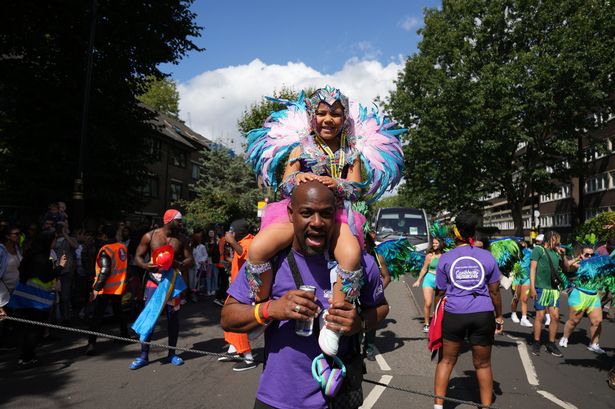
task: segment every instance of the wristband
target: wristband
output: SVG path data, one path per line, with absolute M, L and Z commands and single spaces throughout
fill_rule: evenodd
M 269 306 L 271 302 L 271 300 L 268 301 L 263 304 L 262 314 L 265 321 L 268 321 L 270 318 L 268 311 Z
M 258 324 L 263 325 L 266 323 L 261 319 L 259 312 L 260 306 L 260 302 L 258 305 L 257 303 L 254 309 L 254 315 L 256 320 Z

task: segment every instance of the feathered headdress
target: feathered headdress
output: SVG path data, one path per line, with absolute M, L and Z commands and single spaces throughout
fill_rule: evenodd
M 496 239 L 490 243 L 490 250 L 496 261 L 501 271 L 504 275 L 508 276 L 512 269 L 515 263 L 523 258 L 521 250 L 515 238 L 508 238 Z
M 402 148 L 398 135 L 406 131 L 403 129 L 394 129 L 395 123 L 380 115 L 375 108 L 370 111 L 355 102 L 347 101 L 345 130 L 346 129 L 349 146 L 358 153 L 364 170 L 368 178 L 363 184 L 366 188 L 363 193 L 363 200 L 370 204 L 376 201 L 385 192 L 394 188 L 401 179 L 404 163 Z M 247 135 L 247 146 L 246 161 L 251 164 L 256 174 L 262 176 L 264 184 L 277 189 L 279 182 L 275 177 L 280 165 L 284 165 L 290 152 L 301 143 L 307 144 L 312 132 L 310 109 L 317 100 L 306 102 L 305 94 L 301 92 L 297 100 L 267 99 L 286 105 L 285 109 L 272 113 L 262 128 L 251 130 Z M 330 87 L 317 90 L 312 98 L 325 101 L 340 100 L 343 106 L 345 98 L 341 92 Z
M 450 235 L 450 231 L 449 227 L 442 223 L 438 221 L 434 221 L 430 226 L 430 234 L 432 238 L 436 238 L 441 242 L 442 246 L 442 251 L 446 251 L 454 247 L 454 241 Z
M 595 249 L 598 242 L 598 240 L 597 236 L 593 233 L 589 234 L 585 234 L 584 236 L 577 236 L 576 239 L 580 246 Z
M 402 275 L 409 272 L 416 277 L 420 271 L 424 263 L 425 257 L 424 253 L 417 251 L 415 247 L 405 238 L 393 240 L 388 240 L 381 243 L 374 250 L 384 258 L 386 266 L 392 278 L 396 280 Z
M 615 291 L 615 260 L 608 256 L 594 256 L 580 262 L 575 278 L 572 281 L 572 285 L 589 290 L 612 291 L 611 292 Z

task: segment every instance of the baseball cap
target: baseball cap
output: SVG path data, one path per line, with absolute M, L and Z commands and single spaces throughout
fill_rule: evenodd
M 182 213 L 175 209 L 169 209 L 164 213 L 163 220 L 164 224 L 167 224 L 174 220 L 181 220 L 182 218 Z
M 544 234 L 540 234 L 536 236 L 536 241 L 544 241 Z

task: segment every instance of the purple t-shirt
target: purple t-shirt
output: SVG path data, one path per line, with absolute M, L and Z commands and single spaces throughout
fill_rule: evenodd
M 470 246 L 459 246 L 442 255 L 438 264 L 436 272 L 436 284 L 438 289 L 446 291 L 447 300 L 445 306 L 445 311 L 453 313 L 471 313 L 493 311 L 494 309 L 487 285 L 500 281 L 500 272 L 496 261 L 490 252 L 481 248 Z
M 264 403 L 280 409 L 291 409 L 300 408 L 319 409 L 328 408 L 319 384 L 313 378 L 311 372 L 312 360 L 321 353 L 316 332 L 308 337 L 295 335 L 295 320 L 275 321 L 265 331 L 265 362 L 256 397 Z M 327 262 L 323 256 L 304 256 L 293 250 L 299 271 L 305 285 L 316 286 L 316 302 L 323 310 L 329 308 L 329 302 L 325 299 L 324 292 L 330 288 L 329 270 L 327 266 Z M 363 308 L 376 306 L 384 301 L 383 284 L 375 259 L 364 252 L 362 259 L 364 270 L 364 283 L 360 295 L 360 301 Z M 278 299 L 287 292 L 296 288 L 286 257 L 286 253 L 280 253 L 282 262 L 276 272 L 271 294 L 273 299 Z M 251 304 L 246 276 L 242 267 L 237 277 L 228 290 L 228 294 L 243 304 Z M 341 336 L 338 356 L 343 356 L 348 348 L 348 337 Z M 319 320 L 315 319 L 315 330 Z

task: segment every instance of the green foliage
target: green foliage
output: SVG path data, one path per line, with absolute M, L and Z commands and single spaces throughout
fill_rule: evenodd
M 167 78 L 163 78 L 159 79 L 153 76 L 147 77 L 146 91 L 142 94 L 138 96 L 138 99 L 146 105 L 154 110 L 168 115 L 178 119 L 179 113 L 179 93 L 175 82 Z
M 85 71 L 91 18 L 90 1 L 23 2 L 11 0 L 3 3 L 3 11 L 0 15 L 2 56 L 0 66 L 0 152 L 1 170 L 0 197 L 2 203 L 23 208 L 31 205 L 38 214 L 50 201 L 70 199 L 77 171 L 80 146 L 80 134 L 84 97 Z M 194 24 L 195 15 L 188 9 L 192 1 L 174 0 L 98 0 L 91 89 L 85 157 L 84 180 L 86 216 L 112 218 L 140 207 L 143 201 L 137 190 L 147 162 L 143 147 L 143 139 L 153 131 L 149 121 L 153 114 L 140 105 L 135 96 L 142 94 L 147 76 L 164 77 L 158 68 L 161 63 L 175 63 L 187 53 L 199 48 L 188 38 L 199 35 L 200 28 Z
M 597 240 L 599 245 L 602 244 L 612 238 L 615 238 L 615 230 L 611 226 L 615 225 L 615 212 L 611 211 L 609 212 L 604 212 L 588 220 L 582 225 L 577 233 L 577 240 L 584 237 L 594 235 Z
M 462 208 L 481 208 L 486 194 L 499 191 L 508 202 L 517 224 L 521 222 L 521 209 L 528 197 L 531 182 L 538 193 L 552 191 L 551 179 L 582 171 L 582 162 L 577 150 L 581 130 L 591 131 L 603 127 L 615 104 L 612 94 L 615 89 L 615 8 L 606 1 L 565 0 L 560 2 L 493 0 L 449 0 L 443 2 L 441 9 L 426 9 L 419 51 L 408 59 L 387 102 L 387 107 L 394 118 L 410 129 L 405 138 L 406 184 L 401 193 L 433 214 L 445 209 L 454 213 Z M 563 158 L 571 164 L 571 170 L 565 169 Z M 547 167 L 555 169 L 553 174 L 546 171 Z
M 180 203 L 187 211 L 187 220 L 191 225 L 203 226 L 217 222 L 229 223 L 236 219 L 243 218 L 247 220 L 255 227 L 258 223 L 256 216 L 258 199 L 263 199 L 251 170 L 244 162 L 242 158 L 231 154 L 231 152 L 225 149 L 206 150 L 201 151 L 200 163 L 201 167 L 200 178 L 195 187 L 197 198 L 192 201 L 187 201 Z
M 405 197 L 401 195 L 391 196 L 383 197 L 373 204 L 373 209 L 392 207 L 414 207 L 409 204 L 409 200 Z

